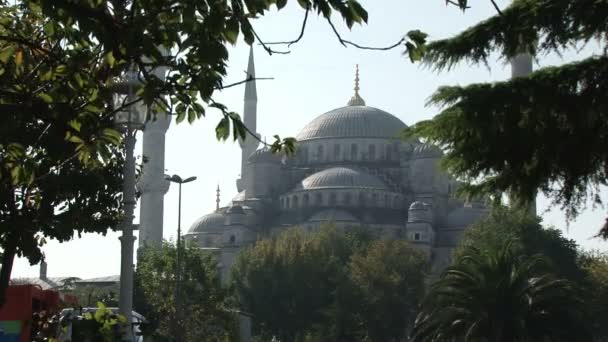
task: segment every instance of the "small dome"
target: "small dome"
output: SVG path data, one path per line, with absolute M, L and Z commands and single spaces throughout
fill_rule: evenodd
M 427 210 L 429 205 L 426 203 L 420 201 L 416 201 L 412 203 L 409 208 L 410 211 L 415 210 Z
M 436 158 L 440 158 L 444 155 L 440 149 L 433 145 L 427 144 L 421 144 L 416 146 L 415 145 L 413 152 L 413 159 Z
M 450 228 L 458 228 L 463 229 L 473 224 L 489 212 L 485 208 L 473 207 L 461 207 L 454 210 L 448 214 L 447 219 L 447 226 Z
M 242 206 L 237 205 L 233 205 L 227 210 L 227 214 L 239 214 L 244 215 L 245 213 L 245 212 Z
M 205 215 L 200 218 L 193 223 L 188 232 L 189 233 L 217 232 L 220 232 L 224 226 L 225 219 L 224 215 L 220 213 L 215 212 L 210 214 Z
M 233 202 L 237 202 L 244 201 L 246 198 L 246 190 L 244 190 L 240 192 L 232 199 Z
M 329 188 L 365 188 L 382 189 L 387 190 L 386 185 L 378 178 L 360 171 L 341 167 L 337 167 L 324 170 L 307 177 L 297 185 L 296 190 L 305 190 Z
M 391 114 L 373 107 L 363 106 L 346 106 L 328 112 L 319 116 L 306 125 L 297 136 L 297 140 L 301 141 L 324 138 L 394 138 L 407 126 L 399 119 Z
M 266 147 L 255 151 L 248 157 L 247 161 L 250 163 L 281 163 L 282 158 L 283 156 L 279 153 L 273 153 Z
M 333 209 L 327 209 L 329 210 L 324 210 L 314 214 L 308 220 L 308 222 L 326 222 L 330 221 L 335 222 L 359 222 L 353 215 L 346 211 Z
M 432 221 L 433 214 L 431 209 L 431 205 L 424 202 L 419 201 L 415 201 L 410 205 L 408 215 L 408 222 L 424 222 L 431 223 Z

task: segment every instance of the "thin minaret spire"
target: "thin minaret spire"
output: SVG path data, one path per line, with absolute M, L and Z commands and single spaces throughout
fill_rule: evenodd
M 220 188 L 219 183 L 218 183 L 216 191 L 216 211 L 219 211 L 220 205 Z
M 248 129 L 249 132 L 253 132 L 258 138 L 257 127 L 257 96 L 255 67 L 254 62 L 253 48 L 250 46 L 247 71 L 247 81 L 245 84 L 244 100 L 243 117 L 243 122 Z M 245 138 L 245 140 L 239 139 L 239 142 L 242 150 L 241 157 L 241 177 L 237 181 L 237 190 L 240 192 L 246 188 L 246 182 L 248 178 L 247 171 L 247 161 L 250 155 L 255 152 L 259 144 L 258 140 L 254 137 L 248 134 Z
M 365 106 L 365 102 L 361 97 L 359 93 L 360 87 L 359 69 L 358 64 L 356 64 L 355 83 L 354 91 L 356 92 L 354 94 L 348 102 L 348 106 Z

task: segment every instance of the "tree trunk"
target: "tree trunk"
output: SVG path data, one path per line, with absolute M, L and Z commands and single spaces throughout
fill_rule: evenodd
M 2 263 L 0 271 L 0 308 L 5 304 L 6 298 L 6 293 L 9 283 L 16 251 L 16 244 L 13 240 L 9 238 L 2 254 Z

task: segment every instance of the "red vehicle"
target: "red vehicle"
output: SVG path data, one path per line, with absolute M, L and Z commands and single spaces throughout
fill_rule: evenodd
M 62 303 L 73 306 L 77 305 L 77 301 L 75 297 L 68 295 L 64 295 L 56 291 L 50 290 L 43 290 L 39 285 L 14 285 L 8 287 L 6 295 L 6 302 L 0 309 L 0 342 L 29 342 L 32 328 L 32 319 L 34 313 L 44 311 L 51 313 L 55 313 L 60 311 Z

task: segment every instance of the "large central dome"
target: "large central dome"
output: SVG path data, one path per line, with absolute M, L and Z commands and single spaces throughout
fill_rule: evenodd
M 326 138 L 395 138 L 406 126 L 400 119 L 386 112 L 376 108 L 362 105 L 351 105 L 332 110 L 317 117 L 304 127 L 296 137 L 298 141 Z

